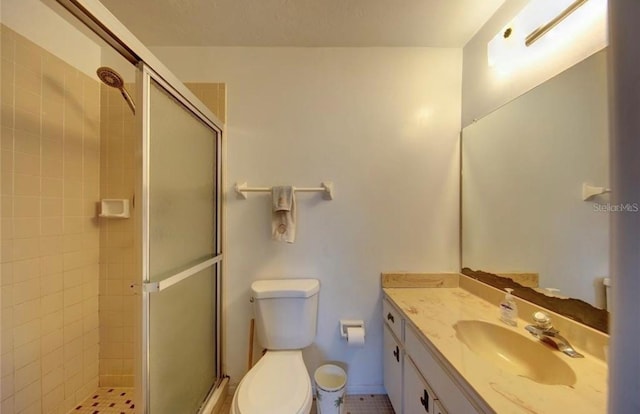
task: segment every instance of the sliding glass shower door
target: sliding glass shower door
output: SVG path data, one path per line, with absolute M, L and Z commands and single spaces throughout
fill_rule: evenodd
M 152 414 L 196 413 L 220 377 L 219 362 L 219 287 L 221 259 L 220 220 L 220 131 L 213 125 L 201 118 L 184 102 L 172 94 L 170 87 L 154 76 L 149 69 L 143 68 L 143 97 L 147 102 L 143 150 L 143 237 L 144 307 L 143 326 L 146 355 L 146 367 L 143 372 L 147 411 Z

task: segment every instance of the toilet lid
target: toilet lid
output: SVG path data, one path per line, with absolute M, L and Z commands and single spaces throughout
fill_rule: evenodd
M 311 385 L 309 375 L 303 361 L 301 351 L 270 351 L 266 353 L 241 381 L 238 391 L 237 406 L 239 413 L 246 414 L 258 413 L 263 414 L 297 414 L 303 412 L 304 408 L 310 407 L 311 399 Z

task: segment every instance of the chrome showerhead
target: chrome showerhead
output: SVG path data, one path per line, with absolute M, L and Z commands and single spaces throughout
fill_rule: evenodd
M 96 70 L 97 75 L 102 82 L 108 86 L 119 89 L 123 97 L 131 109 L 135 115 L 135 104 L 129 94 L 124 87 L 124 83 L 123 79 L 114 69 L 107 67 L 101 67 Z

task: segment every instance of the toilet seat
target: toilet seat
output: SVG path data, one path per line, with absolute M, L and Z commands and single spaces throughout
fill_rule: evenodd
M 233 399 L 233 414 L 308 414 L 311 408 L 312 400 L 311 382 L 300 350 L 292 351 L 268 351 L 246 375 L 239 384 Z

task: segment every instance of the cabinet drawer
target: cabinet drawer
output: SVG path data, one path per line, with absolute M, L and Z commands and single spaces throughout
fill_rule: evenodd
M 422 342 L 420 338 L 412 326 L 408 325 L 405 332 L 405 348 L 406 354 L 410 356 L 419 371 L 438 397 L 442 406 L 449 412 L 459 414 L 474 414 L 478 412 L 469 401 L 453 380 Z
M 404 341 L 403 328 L 403 320 L 399 312 L 385 299 L 383 299 L 382 306 L 383 315 L 383 319 L 390 328 L 396 337 L 402 342 Z

